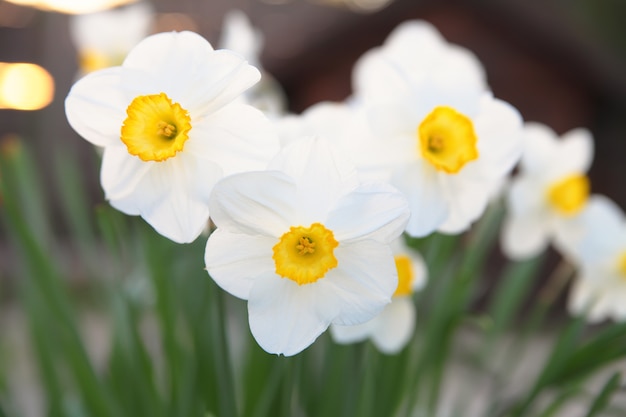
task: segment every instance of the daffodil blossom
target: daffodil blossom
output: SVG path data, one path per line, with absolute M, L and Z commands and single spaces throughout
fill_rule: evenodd
M 278 140 L 270 123 L 262 113 L 250 106 L 231 102 L 260 78 L 259 72 L 238 55 L 226 50 L 215 50 L 203 37 L 191 32 L 155 34 L 145 39 L 130 52 L 121 67 L 108 68 L 88 74 L 73 86 L 66 99 L 66 114 L 71 126 L 89 142 L 103 148 L 101 181 L 106 197 L 115 208 L 129 215 L 141 215 L 156 231 L 174 241 L 181 243 L 194 241 L 205 227 L 209 218 L 208 201 L 213 185 L 225 175 L 265 167 L 278 149 Z
M 512 181 L 507 196 L 508 211 L 502 227 L 501 243 L 504 253 L 512 259 L 520 259 L 535 256 L 545 249 L 551 242 L 567 255 L 568 247 L 574 244 L 579 227 L 577 217 L 584 209 L 589 198 L 590 184 L 586 174 L 593 160 L 593 140 L 591 134 L 585 129 L 575 129 L 564 134 L 561 138 L 549 127 L 538 123 L 526 123 L 524 130 L 524 149 L 518 174 Z
M 402 233 L 409 215 L 406 199 L 394 188 L 384 183 L 359 183 L 355 171 L 338 150 L 325 140 L 311 138 L 295 142 L 282 150 L 266 171 L 238 174 L 225 178 L 215 186 L 210 202 L 211 217 L 218 229 L 208 238 L 205 255 L 207 271 L 220 287 L 237 297 L 248 300 L 249 323 L 253 335 L 263 349 L 271 353 L 293 355 L 308 347 L 331 324 L 353 325 L 367 321 L 379 313 L 390 300 L 397 285 L 397 274 L 390 243 Z
M 570 294 L 568 307 L 572 313 L 584 315 L 591 322 L 597 322 L 606 319 L 621 321 L 626 320 L 626 218 L 621 208 L 609 199 L 603 196 L 597 196 L 589 202 L 585 212 L 580 215 L 586 226 L 585 231 L 573 249 L 574 259 L 578 267 L 578 275 L 575 279 Z
M 391 159 L 391 183 L 408 196 L 412 214 L 406 230 L 410 235 L 420 237 L 436 231 L 453 234 L 462 232 L 482 215 L 490 199 L 520 157 L 522 120 L 519 112 L 507 103 L 493 97 L 486 87 L 482 70 L 476 58 L 467 51 L 444 42 L 432 27 L 422 22 L 411 22 L 398 28 L 382 47 L 369 51 L 356 64 L 354 74 L 354 102 L 367 108 L 370 124 L 375 136 L 386 143 Z
M 80 71 L 81 75 L 108 67 L 121 65 L 125 57 L 134 46 L 149 35 L 154 18 L 154 10 L 148 2 L 140 1 L 129 5 L 114 9 L 85 14 L 74 15 L 70 17 L 70 35 L 78 53 Z
M 371 320 L 359 325 L 350 326 L 332 325 L 330 329 L 332 337 L 337 343 L 346 344 L 362 341 L 369 338 L 380 351 L 387 354 L 395 354 L 404 348 L 410 340 L 415 327 L 416 315 L 416 310 L 412 295 L 416 291 L 422 288 L 426 284 L 427 272 L 426 266 L 420 254 L 413 249 L 408 247 L 404 242 L 404 237 L 393 242 L 392 246 L 398 274 L 398 286 L 390 302 L 382 312 Z

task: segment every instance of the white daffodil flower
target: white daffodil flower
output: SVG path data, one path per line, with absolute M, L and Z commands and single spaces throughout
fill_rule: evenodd
M 140 1 L 123 7 L 86 14 L 71 15 L 70 20 L 70 33 L 72 41 L 77 49 L 79 68 L 81 76 L 93 71 L 109 67 L 121 65 L 128 52 L 149 34 L 154 20 L 154 11 L 151 5 L 145 1 Z
M 398 281 L 394 259 L 390 243 L 402 233 L 409 215 L 408 205 L 404 196 L 392 187 L 383 183 L 360 184 L 355 171 L 339 151 L 326 140 L 312 138 L 295 142 L 282 150 L 267 171 L 237 174 L 223 179 L 214 188 L 210 202 L 211 217 L 218 229 L 208 238 L 205 255 L 207 271 L 220 287 L 237 297 L 247 300 L 251 332 L 261 347 L 268 352 L 287 356 L 297 354 L 308 346 L 332 324 L 354 325 L 370 320 L 389 303 Z
M 591 322 L 598 322 L 602 320 L 609 319 L 620 321 L 626 320 L 626 218 L 621 208 L 609 199 L 603 196 L 597 196 L 588 203 L 587 208 L 581 217 L 586 226 L 585 232 L 575 246 L 573 252 L 575 261 L 578 267 L 578 274 L 571 289 L 568 308 L 574 314 L 584 315 Z
M 521 115 L 511 105 L 494 98 L 486 88 L 482 68 L 476 58 L 466 50 L 444 42 L 431 26 L 421 22 L 410 22 L 400 26 L 383 46 L 367 52 L 357 63 L 354 74 L 355 104 L 364 106 L 369 113 L 367 118 L 376 137 L 385 142 L 393 158 L 391 182 L 409 198 L 412 214 L 406 230 L 411 236 L 422 237 L 436 231 L 453 234 L 461 233 L 482 215 L 491 197 L 519 159 L 521 152 Z
M 512 259 L 522 259 L 538 255 L 552 242 L 567 257 L 568 248 L 573 244 L 579 233 L 578 216 L 584 209 L 589 199 L 590 183 L 587 174 L 593 158 L 593 140 L 590 132 L 585 129 L 575 129 L 565 134 L 560 138 L 550 127 L 537 123 L 526 123 L 524 130 L 524 148 L 518 174 L 511 182 L 507 197 L 508 210 L 502 226 L 501 243 L 503 252 Z
M 112 206 L 129 215 L 140 215 L 159 233 L 176 242 L 182 243 L 194 241 L 205 227 L 209 218 L 208 199 L 214 184 L 225 175 L 255 169 L 263 169 L 278 150 L 278 140 L 270 123 L 261 112 L 248 105 L 230 103 L 242 92 L 259 80 L 259 71 L 238 55 L 226 50 L 216 50 L 201 36 L 191 32 L 156 34 L 145 39 L 130 52 L 121 67 L 108 68 L 88 74 L 73 86 L 65 101 L 68 122 L 80 135 L 93 144 L 104 148 L 100 179 L 106 196 Z
M 427 277 L 427 270 L 424 260 L 418 252 L 405 244 L 403 236 L 393 242 L 392 246 L 398 275 L 398 285 L 391 301 L 382 312 L 371 320 L 359 325 L 350 326 L 332 325 L 330 329 L 333 340 L 341 344 L 348 344 L 363 341 L 369 338 L 380 351 L 387 354 L 395 354 L 402 350 L 409 342 L 414 332 L 416 317 L 416 310 L 412 294 L 420 289 L 425 285 Z

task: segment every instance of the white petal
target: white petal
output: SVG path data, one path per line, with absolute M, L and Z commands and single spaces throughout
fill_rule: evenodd
M 447 201 L 440 185 L 440 181 L 436 171 L 430 167 L 423 160 L 419 160 L 410 165 L 403 166 L 394 173 L 392 184 L 398 188 L 408 198 L 411 215 L 405 232 L 414 237 L 423 237 L 435 231 L 445 220 L 448 216 L 449 210 Z
M 293 139 L 285 141 L 290 143 L 294 139 L 311 136 L 318 136 L 340 146 L 346 155 L 357 167 L 360 178 L 369 178 L 384 181 L 388 180 L 390 173 L 388 168 L 394 161 L 395 153 L 389 151 L 394 150 L 386 141 L 374 137 L 370 126 L 372 119 L 362 106 L 349 105 L 344 102 L 320 102 L 310 107 L 298 118 L 300 129 L 296 131 L 292 130 L 289 134 L 294 135 Z M 374 112 L 371 116 L 378 116 L 379 112 Z
M 543 124 L 534 122 L 525 122 L 523 129 L 523 152 L 521 162 L 521 166 L 524 172 L 537 175 L 542 175 L 551 165 L 558 155 L 558 145 L 556 133 L 549 127 Z
M 305 285 L 298 285 L 294 281 L 276 276 L 272 277 L 259 276 L 251 290 L 248 305 L 250 329 L 257 342 L 267 352 L 289 356 L 297 354 L 313 343 L 318 336 L 326 330 L 337 313 L 339 306 L 329 300 L 335 301 L 336 297 L 328 292 L 329 287 L 321 286 L 316 283 Z
M 575 255 L 580 259 L 583 264 L 596 264 L 601 262 L 608 257 L 614 256 L 614 254 L 619 253 L 626 244 L 626 219 L 622 210 L 617 204 L 605 196 L 595 195 L 589 201 L 586 208 L 580 215 L 580 221 L 585 229 L 585 232 L 576 248 Z
M 276 243 L 276 239 L 263 236 L 254 236 L 229 232 L 219 228 L 210 235 L 207 243 L 205 253 L 205 263 L 208 273 L 221 288 L 240 299 L 248 299 L 255 278 L 261 275 L 275 275 L 275 266 L 272 257 L 272 248 Z
M 372 334 L 372 341 L 381 352 L 388 354 L 396 354 L 406 346 L 410 340 L 413 334 L 415 326 L 416 312 L 415 306 L 411 297 L 394 297 L 390 303 L 377 318 L 377 322 L 378 326 Z
M 111 199 L 111 204 L 121 211 L 138 213 L 160 234 L 178 243 L 187 243 L 195 240 L 206 226 L 209 216 L 208 197 L 213 186 L 221 176 L 221 170 L 214 164 L 199 161 L 180 152 L 177 156 L 160 163 L 154 163 L 131 194 L 117 199 Z
M 579 262 L 578 256 L 580 244 L 586 233 L 586 226 L 582 220 L 582 216 L 566 217 L 559 216 L 552 219 L 553 235 L 553 245 L 560 254 L 569 261 L 575 263 Z
M 446 46 L 447 42 L 436 28 L 431 23 L 421 20 L 411 20 L 399 24 L 390 34 L 385 41 L 384 45 L 389 54 L 395 56 L 400 56 L 412 54 L 415 50 L 419 50 L 422 57 L 419 61 L 432 59 L 436 59 L 441 53 Z
M 584 277 L 579 277 L 573 283 L 569 297 L 568 304 L 568 308 L 571 313 L 577 315 L 584 315 L 589 322 L 596 323 L 606 319 L 610 317 L 612 308 L 610 300 L 610 289 L 608 292 L 604 282 Z
M 401 65 L 414 74 L 425 74 L 442 83 L 454 83 L 458 85 L 477 85 L 485 89 L 486 85 L 484 69 L 475 55 L 469 50 L 447 42 L 433 25 L 424 21 L 414 20 L 402 23 L 391 33 L 385 42 L 384 47 L 388 55 L 399 61 Z
M 507 209 L 515 214 L 527 215 L 530 213 L 534 213 L 547 216 L 550 211 L 545 198 L 545 185 L 539 179 L 529 175 L 519 175 L 511 181 L 507 196 Z
M 336 239 L 340 241 L 349 241 L 355 239 L 372 239 L 384 243 L 388 243 L 400 236 L 405 228 L 410 214 L 408 203 L 404 195 L 390 185 L 379 183 L 363 184 L 349 194 L 341 198 L 329 214 L 326 224 L 335 234 Z
M 262 78 L 258 69 L 250 65 L 239 55 L 227 50 L 218 50 L 211 54 L 204 69 L 199 70 L 198 79 L 206 84 L 199 87 L 194 84 L 188 84 L 187 90 L 182 92 L 182 97 L 189 97 L 190 103 L 190 110 L 197 114 L 210 114 L 231 102 L 257 83 Z M 207 80 L 205 71 L 210 71 L 211 78 Z M 197 108 L 195 103 L 202 103 Z
M 392 64 L 380 49 L 376 48 L 367 52 L 358 60 L 354 66 L 352 77 L 353 83 L 353 89 L 358 96 L 366 100 L 386 100 L 397 97 L 400 95 L 406 95 L 406 81 L 403 76 Z
M 297 195 L 295 199 L 298 205 L 298 211 L 300 222 L 305 225 L 325 219 L 337 200 L 357 187 L 359 183 L 355 167 L 347 158 L 338 147 L 333 145 L 326 139 L 312 137 L 297 141 L 282 150 L 269 165 L 269 169 L 276 169 L 284 172 L 296 180 L 297 188 Z
M 208 41 L 198 34 L 187 31 L 182 32 L 165 32 L 152 35 L 145 38 L 129 53 L 124 62 L 123 66 L 127 68 L 139 69 L 149 73 L 157 71 L 173 74 L 185 74 L 190 70 L 185 68 L 193 61 L 197 62 L 206 59 L 206 56 L 213 52 L 213 48 Z
M 146 173 L 154 164 L 154 162 L 146 162 L 135 156 L 128 153 L 128 148 L 123 144 L 106 147 L 103 152 L 101 170 L 101 181 L 107 200 L 115 200 L 124 198 L 134 191 Z M 140 213 L 126 211 L 127 214 L 135 215 Z
M 132 84 L 141 81 L 136 76 L 150 77 L 157 91 L 151 93 L 165 92 L 173 101 L 178 102 L 195 117 L 211 113 L 231 101 L 260 79 L 260 72 L 255 68 L 247 64 L 244 58 L 230 51 L 223 50 L 215 51 L 206 39 L 192 32 L 169 32 L 153 35 L 146 38 L 131 51 L 124 62 L 123 67 L 127 69 L 133 69 L 125 83 Z
M 406 93 L 406 84 L 415 85 L 424 82 L 451 85 L 456 89 L 468 87 L 482 89 L 486 88 L 484 71 L 478 59 L 469 50 L 447 43 L 433 26 L 424 21 L 408 21 L 397 27 L 388 38 L 383 46 L 369 51 L 356 63 L 353 74 L 354 90 L 367 100 L 375 100 L 391 98 Z
M 336 296 L 340 305 L 340 314 L 334 318 L 333 323 L 344 325 L 352 325 L 362 323 L 370 319 L 380 312 L 385 305 L 389 302 L 393 293 L 397 287 L 397 271 L 390 247 L 371 240 L 366 240 L 344 245 L 340 244 L 334 251 L 339 266 L 328 272 L 324 279 L 318 281 L 320 285 L 332 288 L 328 291 Z
M 234 103 L 225 106 L 216 112 L 194 124 L 190 133 L 190 138 L 185 145 L 185 151 L 209 160 L 213 161 L 222 167 L 225 175 L 241 172 L 265 169 L 270 161 L 276 154 L 279 149 L 278 139 L 271 123 L 259 110 L 247 105 Z
M 479 162 L 484 173 L 488 172 L 490 179 L 495 180 L 509 173 L 521 157 L 523 148 L 522 135 L 522 118 L 518 111 L 508 103 L 485 95 L 481 100 L 480 114 L 474 120 L 474 125 L 478 140 Z
M 140 214 L 158 233 L 177 243 L 189 243 L 195 240 L 202 232 L 206 228 L 209 218 L 208 206 L 204 203 L 191 199 L 182 191 L 175 189 L 164 199 L 157 202 L 153 205 L 144 208 Z
M 372 333 L 373 329 L 377 327 L 377 316 L 374 318 L 364 323 L 356 325 L 342 325 L 332 324 L 330 327 L 330 332 L 334 341 L 339 344 L 350 344 L 360 342 L 366 340 Z
M 559 153 L 556 159 L 563 172 L 570 173 L 586 173 L 590 168 L 593 158 L 593 139 L 591 134 L 587 129 L 579 128 L 565 133 L 562 137 L 559 146 Z
M 524 134 L 525 148 L 522 163 L 524 170 L 544 177 L 550 180 L 557 180 L 566 175 L 577 173 L 587 173 L 593 158 L 593 138 L 587 129 L 575 129 L 565 134 L 560 139 L 553 130 L 546 126 L 538 123 L 527 123 L 524 127 Z
M 490 191 L 494 188 L 489 185 L 489 182 L 468 178 L 461 173 L 454 175 L 446 175 L 442 179 L 447 197 L 449 211 L 446 220 L 439 226 L 438 230 L 444 233 L 457 234 L 467 230 L 471 224 L 483 214 L 489 201 L 490 195 Z
M 294 219 L 296 215 L 296 187 L 292 179 L 281 172 L 275 171 L 264 171 L 236 174 L 225 178 L 214 187 L 209 205 L 212 218 L 218 228 L 222 228 L 235 233 L 245 233 L 251 235 L 259 235 L 279 237 L 286 232 L 295 224 Z
M 539 255 L 549 245 L 550 230 L 546 219 L 532 214 L 523 215 L 519 214 L 510 213 L 502 223 L 501 236 L 501 244 L 503 252 L 511 259 L 524 259 Z
M 76 132 L 93 144 L 99 146 L 106 146 L 120 142 L 121 129 L 123 122 L 126 118 L 126 109 L 130 103 L 126 96 L 119 90 L 121 67 L 106 69 L 89 74 L 74 84 L 65 100 L 65 111 L 69 123 Z

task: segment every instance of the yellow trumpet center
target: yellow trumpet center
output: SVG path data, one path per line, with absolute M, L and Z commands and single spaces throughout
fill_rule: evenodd
M 289 231 L 283 234 L 278 242 L 273 248 L 273 260 L 275 261 L 276 273 L 282 277 L 290 279 L 300 285 L 313 283 L 324 276 L 328 270 L 336 267 L 338 263 L 334 255 L 334 250 L 338 245 L 331 230 L 327 229 L 320 223 L 313 223 L 310 227 L 292 226 Z
M 621 255 L 618 262 L 617 268 L 622 280 L 626 282 L 626 251 L 624 251 Z
M 396 290 L 393 296 L 403 296 L 410 295 L 413 291 L 412 287 L 414 279 L 414 272 L 413 267 L 411 261 L 409 257 L 405 255 L 398 255 L 394 257 L 394 258 L 397 271 L 398 275 L 398 285 Z
M 548 201 L 557 211 L 564 215 L 573 215 L 579 212 L 584 206 L 588 200 L 590 189 L 590 182 L 587 176 L 579 174 L 574 174 L 554 183 L 549 188 L 547 194 Z
M 419 142 L 418 147 L 421 155 L 437 169 L 450 174 L 458 173 L 463 167 L 467 163 L 478 158 L 478 151 L 476 146 L 477 140 L 472 121 L 466 116 L 447 106 L 438 106 L 421 122 L 417 130 Z
M 127 117 L 124 122 L 121 131 L 121 139 L 126 145 L 130 154 L 137 156 L 144 161 L 163 161 L 174 156 L 178 152 L 182 150 L 188 137 L 188 133 L 191 128 L 190 117 L 187 111 L 178 104 L 173 102 L 164 92 L 156 95 L 137 96 L 127 108 Z

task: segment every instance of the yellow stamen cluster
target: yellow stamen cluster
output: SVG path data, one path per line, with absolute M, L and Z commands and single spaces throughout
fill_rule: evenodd
M 313 223 L 310 227 L 292 226 L 289 231 L 283 234 L 278 242 L 273 248 L 273 258 L 275 262 L 276 273 L 282 277 L 290 279 L 300 285 L 313 283 L 324 276 L 328 270 L 336 267 L 338 263 L 334 255 L 334 250 L 338 245 L 331 230 L 327 229 L 320 223 Z
M 185 143 L 188 138 L 188 133 L 191 128 L 190 117 L 187 111 L 178 104 L 173 102 L 165 93 L 155 95 L 137 96 L 127 108 L 127 117 L 124 122 L 121 131 L 121 139 L 126 145 L 130 154 L 137 156 L 145 161 L 163 161 L 174 156 L 183 149 Z
M 422 156 L 438 170 L 451 174 L 458 173 L 463 167 L 467 163 L 478 158 L 478 151 L 476 146 L 477 140 L 472 121 L 466 116 L 447 106 L 438 106 L 421 122 L 417 130 L 418 138 L 418 149 Z

